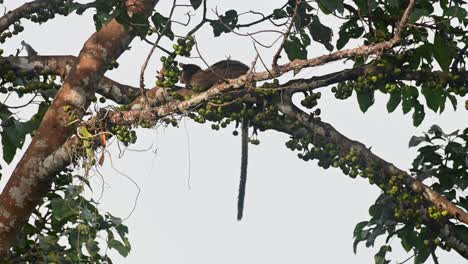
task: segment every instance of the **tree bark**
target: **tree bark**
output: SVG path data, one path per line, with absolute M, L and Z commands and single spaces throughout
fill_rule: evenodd
M 47 157 L 62 146 L 73 133 L 75 129 L 70 123 L 70 114 L 74 113 L 81 119 L 95 92 L 95 88 L 102 78 L 109 64 L 123 53 L 135 36 L 134 29 L 120 24 L 114 19 L 93 35 L 87 40 L 79 55 L 77 62 L 70 71 L 66 78 L 53 103 L 46 113 L 31 143 L 12 174 L 0 197 L 0 256 L 8 254 L 9 249 L 14 245 L 18 232 L 27 221 L 35 207 L 41 203 L 42 199 L 49 189 L 55 172 L 43 173 L 45 165 L 41 165 Z M 126 0 L 129 14 L 143 13 L 149 16 L 158 0 Z M 71 106 L 71 111 L 64 112 L 64 106 Z M 62 164 L 64 168 L 69 164 Z

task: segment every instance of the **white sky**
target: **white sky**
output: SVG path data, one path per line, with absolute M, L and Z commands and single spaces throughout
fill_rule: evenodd
M 108 158 L 100 171 L 106 180 L 101 208 L 124 219 L 131 211 L 137 194 L 137 188 L 127 177 L 136 182 L 141 190 L 136 209 L 126 222 L 130 230 L 130 239 L 133 248 L 128 258 L 115 257 L 115 263 L 164 263 L 171 264 L 194 263 L 212 264 L 219 263 L 373 263 L 373 256 L 379 248 L 368 249 L 360 245 L 357 256 L 352 253 L 352 232 L 356 223 L 368 219 L 368 208 L 381 192 L 363 179 L 352 180 L 334 169 L 325 171 L 312 162 L 304 163 L 283 145 L 289 137 L 279 133 L 269 132 L 260 134 L 260 146 L 250 146 L 246 205 L 243 222 L 236 222 L 237 189 L 240 166 L 240 138 L 231 136 L 232 127 L 218 132 L 210 130 L 209 125 L 200 125 L 189 121 L 180 123 L 180 128 L 138 130 L 139 140 L 131 149 L 148 151 L 127 151 L 120 160 L 115 145 L 112 151 L 113 169 Z M 340 132 L 369 146 L 374 152 L 403 169 L 408 169 L 416 152 L 407 148 L 409 137 L 427 130 L 435 122 L 445 130 L 450 131 L 466 127 L 467 123 L 464 109 L 454 113 L 449 106 L 443 115 L 428 114 L 420 128 L 413 128 L 410 114 L 403 116 L 400 109 L 392 114 L 386 114 L 386 96 L 378 96 L 376 104 L 365 114 L 361 113 L 354 97 L 346 101 L 337 101 L 328 88 L 323 88 L 323 99 L 318 103 L 322 108 L 322 119 L 334 125 Z M 95 29 L 88 11 L 86 17 L 72 16 L 52 20 L 41 26 L 27 23 L 23 34 L 8 41 L 2 48 L 13 54 L 22 39 L 27 41 L 42 55 L 78 54 L 84 42 Z M 233 35 L 227 35 L 213 40 L 211 28 L 207 27 L 196 35 L 204 58 L 213 63 L 228 56 L 248 64 L 255 58 L 255 52 L 249 39 Z M 150 47 L 136 39 L 132 44 L 132 49 L 119 59 L 120 67 L 106 75 L 122 83 L 137 85 L 141 66 Z M 235 7 L 239 12 L 252 10 L 265 12 L 283 4 L 283 0 L 261 1 L 210 1 L 210 6 L 217 4 L 220 13 Z M 340 62 L 326 67 L 304 70 L 300 76 L 320 75 L 343 66 Z M 146 73 L 147 86 L 152 87 L 155 71 L 160 68 L 158 51 Z M 399 241 L 395 239 L 392 245 L 395 251 L 392 263 L 398 263 L 410 256 L 401 249 Z M 440 252 L 440 263 L 467 263 L 457 254 Z M 309 50 L 309 58 L 326 52 L 319 43 Z M 170 0 L 161 0 L 157 7 L 161 13 L 168 14 Z M 102 182 L 99 177 L 94 177 L 95 197 L 99 197 Z M 6 5 L 9 10 L 27 1 L 7 1 Z M 269 59 L 276 50 L 261 50 L 263 58 Z M 14 167 L 6 165 L 2 186 Z M 332 27 L 337 22 L 327 19 L 324 23 Z M 181 8 L 178 12 L 181 21 L 185 9 Z M 187 187 L 190 179 L 191 190 Z M 269 35 L 261 39 L 271 39 Z

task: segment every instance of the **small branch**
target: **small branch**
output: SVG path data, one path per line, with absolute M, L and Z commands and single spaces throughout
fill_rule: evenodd
M 256 52 L 258 57 L 264 68 L 270 75 L 273 79 L 273 74 L 271 74 L 269 70 L 260 53 L 257 47 L 256 46 L 255 42 L 253 42 L 254 48 Z
M 318 66 L 333 61 L 361 55 L 367 55 L 383 51 L 391 48 L 399 42 L 401 36 L 397 34 L 391 40 L 378 43 L 374 45 L 364 46 L 352 49 L 348 49 L 306 60 L 297 60 L 277 67 L 277 71 L 273 72 L 269 71 L 243 75 L 237 78 L 216 85 L 204 92 L 193 96 L 191 99 L 181 102 L 172 102 L 157 108 L 146 111 L 135 110 L 126 112 L 122 112 L 115 116 L 113 116 L 116 120 L 120 120 L 124 119 L 131 122 L 146 117 L 150 119 L 155 117 L 184 112 L 216 96 L 233 89 L 240 89 L 246 85 L 249 81 L 263 81 L 278 77 L 292 70 L 299 70 L 305 68 Z M 409 15 L 414 7 L 415 0 L 411 0 L 406 10 L 398 28 L 404 28 Z
M 373 18 L 369 17 L 368 21 L 366 22 L 368 22 L 369 32 L 372 36 L 375 36 L 374 29 L 373 31 L 372 19 Z M 366 0 L 365 2 L 366 10 L 367 8 L 367 12 L 370 16 L 371 11 L 369 8 L 370 5 L 369 0 Z
M 218 13 L 215 14 L 218 16 L 218 21 L 228 30 L 236 35 L 245 37 L 249 37 L 256 43 L 261 46 L 265 48 L 271 48 L 284 34 L 283 32 L 276 30 L 262 30 L 251 33 L 250 32 L 244 33 L 240 33 L 235 31 L 235 30 L 225 23 L 222 20 Z M 253 36 L 261 33 L 279 33 L 280 35 L 278 38 L 273 41 L 270 45 L 264 44 L 259 41 L 255 38 Z
M 201 22 L 198 24 L 191 30 L 186 34 L 186 37 L 192 36 L 194 34 L 207 22 L 208 22 L 208 20 L 206 16 L 207 14 L 207 0 L 203 0 L 203 16 Z
M 239 24 L 234 27 L 237 28 L 237 29 L 245 27 L 250 27 L 254 25 L 259 24 L 263 22 L 268 20 L 273 24 L 276 26 L 280 26 L 275 24 L 274 24 L 272 20 L 271 19 L 273 18 L 273 14 L 266 16 L 259 12 L 252 11 L 252 10 L 247 13 L 257 14 L 262 16 L 261 20 L 260 18 L 259 20 L 244 24 Z M 280 9 L 284 9 L 288 4 L 288 2 L 286 2 Z
M 411 259 L 415 257 L 415 254 L 413 254 L 413 255 L 409 257 L 402 262 L 398 263 L 399 264 L 404 264 L 411 260 Z
M 58 56 L 45 56 L 23 57 L 0 57 L 0 63 L 7 65 L 9 64 L 14 69 L 15 69 L 36 75 L 52 75 L 61 76 L 62 80 L 64 80 L 68 74 L 68 71 L 75 65 L 77 58 L 73 56 Z M 112 100 L 119 104 L 128 104 L 138 97 L 139 91 L 138 87 L 134 87 L 116 82 L 104 76 L 96 88 L 96 92 L 108 99 Z
M 431 250 L 431 255 L 434 262 L 434 264 L 439 264 L 438 258 L 435 253 L 435 250 L 433 250 L 432 252 Z
M 278 61 L 281 55 L 281 53 L 289 37 L 289 36 L 294 24 L 294 21 L 297 15 L 299 6 L 302 0 L 296 0 L 296 4 L 293 15 L 292 15 L 290 24 L 289 25 L 287 30 L 283 35 L 283 40 L 279 48 L 273 58 L 273 59 L 272 67 L 275 72 L 278 65 Z
M 173 55 L 171 54 L 173 53 L 163 47 L 159 45 L 155 45 L 158 47 L 157 48 L 169 55 Z M 153 42 L 152 42 L 146 38 L 143 38 L 144 41 L 149 44 L 153 46 L 156 44 Z

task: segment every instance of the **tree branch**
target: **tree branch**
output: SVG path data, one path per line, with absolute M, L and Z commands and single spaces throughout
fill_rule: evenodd
M 381 165 L 383 172 L 381 176 L 387 178 L 387 182 L 393 175 L 404 175 L 403 183 L 416 193 L 422 194 L 430 202 L 440 208 L 448 211 L 451 216 L 466 224 L 468 219 L 467 214 L 464 210 L 458 207 L 424 184 L 418 181 L 402 170 L 374 154 L 363 144 L 345 137 L 329 124 L 313 118 L 293 105 L 289 96 L 283 97 L 281 101 L 275 104 L 281 112 L 294 120 L 298 120 L 304 128 L 298 129 L 293 125 L 288 126 L 283 124 L 274 127 L 274 129 L 291 135 L 300 136 L 310 135 L 319 136 L 324 142 L 324 144 L 331 143 L 340 147 L 340 152 L 348 153 L 353 149 L 357 154 L 359 159 L 368 162 L 374 162 Z M 468 259 L 468 241 L 460 234 L 455 229 L 453 224 L 448 221 L 443 224 L 428 218 L 425 218 L 426 225 L 432 229 L 437 231 L 437 234 L 459 253 L 464 257 Z
M 61 76 L 64 80 L 66 77 L 77 61 L 76 56 L 45 56 L 23 57 L 15 57 L 12 56 L 0 58 L 0 63 L 7 63 L 17 70 L 40 75 L 54 75 Z M 116 82 L 104 76 L 96 88 L 96 92 L 108 99 L 110 99 L 119 104 L 130 104 L 139 94 L 139 90 L 138 88 Z
M 281 54 L 281 53 L 289 37 L 295 21 L 298 11 L 299 6 L 301 2 L 301 0 L 296 0 L 295 2 L 295 6 L 293 14 L 291 17 L 291 20 L 286 32 L 283 35 L 283 40 L 280 46 L 274 56 L 273 59 L 272 66 L 274 70 L 277 67 L 279 58 L 280 58 Z
M 25 15 L 33 13 L 41 9 L 56 5 L 65 2 L 65 0 L 37 0 L 22 5 L 14 10 L 10 11 L 2 17 L 0 19 L 0 32 L 2 32 L 9 28 L 12 24 L 16 22 L 25 17 Z
M 76 63 L 65 78 L 63 85 L 45 115 L 36 133 L 22 158 L 13 172 L 0 197 L 0 257 L 8 254 L 10 247 L 15 243 L 17 233 L 26 222 L 34 209 L 42 200 L 49 188 L 54 174 L 48 174 L 40 178 L 36 172 L 39 164 L 63 145 L 74 132 L 74 127 L 69 125 L 73 113 L 77 118 L 81 118 L 88 107 L 98 85 L 110 63 L 122 54 L 136 35 L 133 28 L 120 24 L 114 19 L 107 24 L 99 31 L 93 34 L 85 43 Z M 157 0 L 126 0 L 130 16 L 141 12 L 146 16 L 150 15 Z
M 352 149 L 357 153 L 358 157 L 369 162 L 373 161 L 382 166 L 385 177 L 389 178 L 393 175 L 404 175 L 404 183 L 416 193 L 422 194 L 426 199 L 439 208 L 446 211 L 455 219 L 457 219 L 466 224 L 468 224 L 468 213 L 461 208 L 458 207 L 439 194 L 404 171 L 398 168 L 394 165 L 384 160 L 371 152 L 364 144 L 350 139 L 341 134 L 329 124 L 320 121 L 314 120 L 306 113 L 294 106 L 287 98 L 283 98 L 283 102 L 277 103 L 280 111 L 291 118 L 297 120 L 307 129 L 312 133 L 316 135 L 319 135 L 328 141 L 340 147 L 342 151 L 349 153 Z

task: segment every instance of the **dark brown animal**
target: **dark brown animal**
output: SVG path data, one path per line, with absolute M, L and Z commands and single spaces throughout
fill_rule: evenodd
M 203 70 L 197 65 L 193 64 L 179 64 L 182 68 L 182 72 L 180 78 L 181 82 L 191 87 L 208 88 L 227 79 L 233 79 L 238 77 L 247 73 L 249 69 L 249 67 L 241 62 L 234 60 L 223 60 L 214 64 L 207 69 Z
M 192 64 L 180 64 L 182 71 L 180 78 L 181 82 L 192 88 L 198 88 L 207 89 L 218 83 L 219 83 L 227 79 L 233 79 L 245 74 L 249 71 L 249 67 L 241 62 L 233 60 L 223 60 L 214 64 L 205 70 L 202 70 L 199 66 Z M 241 168 L 239 189 L 237 211 L 237 220 L 242 220 L 244 205 L 247 174 L 248 150 L 248 140 L 249 142 L 248 131 L 249 123 L 247 119 L 243 118 L 241 126 Z

